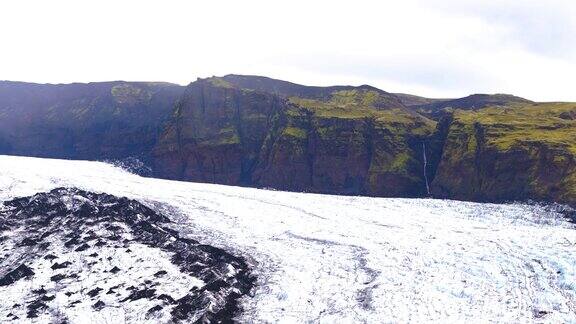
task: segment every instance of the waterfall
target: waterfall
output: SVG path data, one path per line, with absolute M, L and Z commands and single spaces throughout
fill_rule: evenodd
M 423 156 L 423 172 L 426 186 L 427 194 L 430 195 L 430 191 L 428 179 L 427 174 L 427 164 L 426 147 L 425 142 L 422 142 Z

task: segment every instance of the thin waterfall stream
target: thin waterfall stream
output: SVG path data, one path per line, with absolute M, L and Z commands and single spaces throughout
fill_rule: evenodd
M 422 142 L 423 156 L 423 170 L 425 181 L 426 186 L 427 194 L 430 195 L 430 191 L 428 179 L 427 174 L 427 162 L 426 147 L 425 142 Z

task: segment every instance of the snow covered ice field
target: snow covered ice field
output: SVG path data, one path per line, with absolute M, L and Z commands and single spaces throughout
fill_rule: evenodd
M 330 323 L 367 322 L 371 323 L 394 322 L 542 322 L 559 323 L 576 322 L 576 228 L 559 214 L 544 207 L 521 205 L 498 205 L 427 199 L 390 199 L 294 193 L 144 178 L 104 163 L 4 156 L 0 156 L 0 202 L 62 187 L 71 187 L 135 199 L 171 218 L 182 235 L 245 257 L 254 268 L 257 284 L 252 297 L 242 297 L 242 312 L 237 319 L 242 322 L 321 322 Z

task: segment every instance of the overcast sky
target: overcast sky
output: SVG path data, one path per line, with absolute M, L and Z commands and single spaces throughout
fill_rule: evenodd
M 143 81 L 165 81 L 186 84 L 197 78 L 231 73 L 264 75 L 310 85 L 370 84 L 391 92 L 404 92 L 433 97 L 456 97 L 474 93 L 510 93 L 536 100 L 576 100 L 576 0 L 493 0 L 487 0 L 319 1 L 305 0 L 271 1 L 235 0 L 231 1 L 63 0 L 15 0 L 0 2 L 0 79 L 24 81 L 59 83 L 116 80 Z

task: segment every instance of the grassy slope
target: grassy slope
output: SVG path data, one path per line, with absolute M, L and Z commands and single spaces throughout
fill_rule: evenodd
M 464 111 L 458 110 L 455 114 L 455 120 L 470 125 L 477 122 L 487 127 L 487 134 L 488 144 L 496 147 L 501 150 L 507 150 L 514 146 L 530 145 L 531 143 L 538 142 L 548 145 L 562 148 L 576 155 L 576 121 L 560 117 L 564 112 L 566 117 L 571 112 L 576 112 L 576 103 L 538 103 L 526 105 L 513 105 L 505 107 L 491 107 L 476 111 Z
M 367 90 L 343 90 L 334 92 L 328 101 L 324 101 L 294 97 L 289 98 L 292 103 L 305 108 L 313 112 L 315 116 L 325 118 L 354 119 L 370 118 L 375 120 L 379 125 L 390 127 L 402 133 L 411 133 L 421 135 L 425 135 L 429 133 L 435 125 L 434 121 L 412 113 L 402 107 L 395 107 L 384 109 L 378 109 L 376 106 L 386 100 L 375 91 Z
M 469 191 L 470 197 L 462 197 L 474 199 L 477 194 L 489 197 L 491 193 L 504 195 L 507 191 L 520 190 L 525 191 L 519 197 L 526 195 L 538 199 L 550 199 L 566 202 L 576 203 L 576 103 L 512 103 L 504 106 L 492 106 L 475 111 L 467 110 L 456 110 L 445 148 L 443 163 L 440 167 L 438 182 L 449 187 L 455 192 Z M 467 182 L 466 175 L 462 175 L 462 179 L 450 179 L 451 170 L 459 170 L 467 168 L 467 174 L 472 178 L 476 177 L 476 183 Z M 475 192 L 462 188 L 466 186 L 475 186 Z M 490 167 L 482 169 L 488 163 Z

